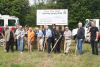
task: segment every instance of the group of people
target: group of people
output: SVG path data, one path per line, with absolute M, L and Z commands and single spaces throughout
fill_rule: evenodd
M 32 28 L 30 26 L 28 29 L 24 27 L 22 27 L 22 26 L 18 24 L 17 26 L 16 24 L 16 30 L 12 28 L 9 28 L 8 25 L 5 25 L 4 29 L 1 34 L 4 40 L 3 42 L 4 48 L 5 51 L 8 52 L 11 50 L 13 53 L 14 51 L 14 44 L 16 46 L 16 50 L 20 52 L 21 54 L 24 50 L 25 42 L 27 41 L 28 46 L 27 44 L 28 47 L 28 51 L 31 52 L 32 52 L 32 44 L 34 41 L 34 39 L 35 33 L 34 33 Z
M 97 36 L 100 34 L 99 32 L 100 32 L 98 28 L 96 27 L 96 23 L 97 22 L 93 21 L 90 23 L 90 27 L 88 31 L 89 35 L 89 41 L 91 45 L 92 51 L 93 56 L 94 55 L 98 55 L 98 47 L 100 45 L 99 41 L 100 41 L 100 37 Z M 80 54 L 84 53 L 82 51 L 82 46 L 84 42 L 85 36 L 85 31 L 83 27 L 82 28 L 82 23 L 80 21 L 78 24 L 77 38 L 77 49 L 79 54 Z M 99 44 L 99 45 L 98 45 L 98 44 Z
M 22 27 L 22 26 L 18 24 L 17 26 L 16 24 L 16 30 L 13 30 L 6 25 L 4 29 L 3 38 L 4 36 L 5 42 L 4 41 L 5 46 L 4 49 L 6 49 L 6 52 L 9 52 L 10 48 L 13 53 L 14 49 L 14 45 L 16 45 L 16 50 L 19 51 L 21 52 L 19 53 L 23 53 L 25 44 L 27 45 L 28 49 L 29 52 L 31 53 L 33 49 L 33 46 L 36 45 L 37 45 L 37 46 L 38 51 L 44 51 L 46 49 L 48 50 L 48 54 L 49 54 L 53 51 L 55 53 L 60 53 L 61 51 L 61 47 L 64 43 L 64 53 L 67 54 L 69 53 L 71 49 L 70 48 L 72 47 L 70 47 L 72 39 L 71 31 L 68 26 L 64 27 L 64 31 L 61 27 L 55 25 L 54 23 L 51 28 L 47 25 L 42 26 L 38 27 L 36 27 L 33 31 L 32 27 L 25 26 L 27 27 Z M 98 40 L 99 40 L 97 36 L 95 35 L 97 34 L 99 30 L 98 29 L 95 25 L 95 22 L 91 22 L 91 27 L 89 31 L 90 35 L 90 42 L 92 49 L 92 54 L 98 55 Z M 85 31 L 83 27 L 82 26 L 82 22 L 79 22 L 78 25 L 78 29 L 76 39 L 77 39 L 76 42 L 77 42 L 76 46 L 78 54 L 82 54 L 83 50 L 82 52 L 82 47 L 85 37 Z

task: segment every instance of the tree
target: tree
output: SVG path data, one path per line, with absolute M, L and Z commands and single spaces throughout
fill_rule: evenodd
M 17 16 L 20 20 L 20 24 L 23 25 L 24 25 L 25 20 L 24 22 L 25 18 L 25 16 L 28 14 L 30 9 L 28 0 L 1 0 L 0 3 L 0 13 L 4 15 L 7 15 L 5 14 L 10 15 Z
M 32 26 L 36 25 L 36 10 L 39 9 L 68 9 L 68 18 L 69 26 L 70 28 L 74 28 L 76 27 L 78 22 L 81 21 L 84 23 L 85 23 L 85 19 L 92 18 L 100 18 L 100 0 L 91 0 L 93 1 L 89 0 L 41 0 L 42 1 L 38 0 L 40 2 L 37 4 L 36 2 L 33 6 L 29 6 L 29 4 L 28 0 L 0 0 L 0 13 L 3 14 L 13 15 L 19 17 L 20 19 L 21 24 L 24 25 L 26 24 Z M 33 0 L 36 1 L 37 1 L 37 0 Z M 44 2 L 46 1 L 46 3 Z
M 34 19 L 35 17 L 34 22 L 36 22 L 35 18 L 36 20 L 36 10 L 39 9 L 68 9 L 68 17 L 69 27 L 71 28 L 75 28 L 76 27 L 78 22 L 80 21 L 84 22 L 82 23 L 85 24 L 85 19 L 92 18 L 99 18 L 100 16 L 100 7 L 99 9 L 100 4 L 100 0 L 91 0 L 93 1 L 89 0 L 47 0 L 48 3 L 45 4 L 44 1 L 44 0 L 42 1 L 44 2 L 39 2 L 39 4 L 36 4 L 30 7 L 34 9 L 30 11 L 31 13 L 30 12 L 31 15 L 29 16 L 32 16 L 31 12 L 32 14 L 33 12 Z
M 83 21 L 81 22 L 85 23 L 85 19 L 91 18 L 89 19 L 94 18 L 100 18 L 100 6 L 99 8 L 100 4 L 100 0 L 91 0 L 93 1 L 89 0 L 55 0 L 57 1 L 57 5 L 61 5 L 57 7 L 59 8 L 68 9 L 69 14 L 68 12 L 69 16 L 69 26 L 72 28 L 74 28 L 74 25 L 76 28 L 78 21 Z

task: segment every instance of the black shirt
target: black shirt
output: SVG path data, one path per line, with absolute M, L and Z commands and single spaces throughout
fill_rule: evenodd
M 82 27 L 78 29 L 77 34 L 77 39 L 84 39 L 85 37 L 85 31 L 83 27 Z
M 56 29 L 52 29 L 52 38 L 54 39 L 56 36 Z
M 96 39 L 96 33 L 98 32 L 98 28 L 96 27 L 91 27 L 90 30 L 91 35 L 91 39 Z

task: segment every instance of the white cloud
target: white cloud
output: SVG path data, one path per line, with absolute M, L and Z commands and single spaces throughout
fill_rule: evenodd
M 38 3 L 38 0 L 29 0 L 30 7 L 32 4 L 33 6 L 35 2 Z M 47 3 L 47 0 L 39 0 L 40 2 L 44 1 L 44 3 Z

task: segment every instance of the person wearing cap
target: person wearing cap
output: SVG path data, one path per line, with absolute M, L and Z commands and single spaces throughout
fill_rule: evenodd
M 32 29 L 33 28 L 29 27 L 28 34 L 28 49 L 31 54 L 32 50 L 32 45 L 34 41 L 35 35 L 35 34 Z
M 78 54 L 82 54 L 82 47 L 85 36 L 85 31 L 83 27 L 82 26 L 82 22 L 79 22 L 78 25 L 77 37 L 76 35 L 77 39 L 77 48 Z
M 71 32 L 68 27 L 69 26 L 65 27 L 65 30 L 63 36 L 64 34 L 64 51 L 65 55 L 67 53 L 69 53 L 71 42 Z

